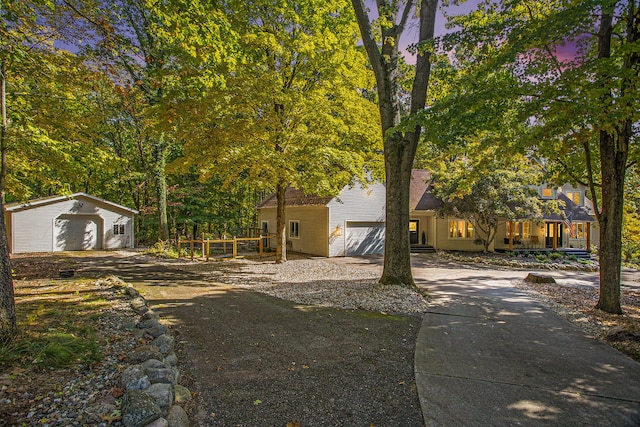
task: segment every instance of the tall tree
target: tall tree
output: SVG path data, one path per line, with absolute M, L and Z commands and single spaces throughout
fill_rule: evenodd
M 4 344 L 12 340 L 17 330 L 12 272 L 9 255 L 9 248 L 4 218 L 4 203 L 7 172 L 7 155 L 9 148 L 10 129 L 7 113 L 8 108 L 7 85 L 12 70 L 20 67 L 22 62 L 28 61 L 31 50 L 39 50 L 39 44 L 42 40 L 37 36 L 36 10 L 44 5 L 38 3 L 30 4 L 19 2 L 3 2 L 0 6 L 0 110 L 1 114 L 0 133 L 0 210 L 2 217 L 0 221 L 0 344 Z
M 269 0 L 223 2 L 225 10 L 235 11 L 231 20 L 239 39 L 237 46 L 240 58 L 233 71 L 226 76 L 224 88 L 209 91 L 201 98 L 182 96 L 179 107 L 173 110 L 184 134 L 185 146 L 183 163 L 188 167 L 195 165 L 204 179 L 221 166 L 228 172 L 227 183 L 243 178 L 259 189 L 275 190 L 277 195 L 276 262 L 286 262 L 285 190 L 290 186 L 321 195 L 336 194 L 356 177 L 367 180 L 367 163 L 376 160 L 380 137 L 379 132 L 369 124 L 376 120 L 375 106 L 362 95 L 362 90 L 371 87 L 372 79 L 366 68 L 366 59 L 356 45 L 354 13 L 346 0 L 303 0 L 288 2 Z
M 625 174 L 628 167 L 637 161 L 638 151 L 636 146 L 640 111 L 637 107 L 640 66 L 639 40 L 640 16 L 638 0 L 624 1 L 525 1 L 499 2 L 491 0 L 481 3 L 478 10 L 453 20 L 464 29 L 453 36 L 454 43 L 476 47 L 474 60 L 481 73 L 475 75 L 480 82 L 488 70 L 508 69 L 516 79 L 516 85 L 505 87 L 501 97 L 521 100 L 524 109 L 529 112 L 526 119 L 531 131 L 518 136 L 536 144 L 535 155 L 547 159 L 551 179 L 559 183 L 568 181 L 588 186 L 600 227 L 600 296 L 597 307 L 611 313 L 621 313 L 620 286 L 621 238 Z M 563 48 L 567 44 L 575 47 L 567 57 Z
M 165 168 L 171 135 L 155 130 L 158 112 L 154 107 L 162 104 L 171 65 L 171 44 L 158 38 L 156 33 L 162 26 L 159 18 L 148 6 L 145 2 L 137 0 L 123 0 L 112 2 L 110 8 L 104 8 L 101 2 L 82 2 L 71 0 L 63 0 L 62 3 L 74 25 L 73 31 L 68 32 L 69 42 L 74 42 L 73 37 L 79 34 L 84 36 L 78 47 L 87 60 L 108 73 L 115 83 L 121 86 L 123 94 L 131 101 L 141 102 L 143 104 L 129 108 L 128 113 L 138 115 L 135 119 L 140 128 L 144 146 L 148 146 L 147 173 L 152 179 L 155 196 L 158 223 L 157 238 L 161 240 L 167 240 L 169 236 L 167 217 L 167 189 Z
M 409 220 L 409 192 L 412 168 L 422 128 L 418 125 L 407 131 L 397 129 L 405 111 L 412 115 L 425 108 L 431 67 L 431 57 L 438 0 L 421 0 L 419 6 L 417 0 L 376 0 L 377 18 L 372 22 L 363 0 L 352 0 L 361 36 L 376 78 L 380 118 L 383 135 L 386 185 L 386 222 L 384 267 L 380 283 L 390 285 L 415 286 L 411 270 L 408 228 Z M 419 35 L 415 45 L 416 57 L 415 72 L 410 94 L 403 93 L 400 80 L 402 59 L 400 51 L 400 38 L 405 31 L 409 20 L 416 11 L 418 15 Z

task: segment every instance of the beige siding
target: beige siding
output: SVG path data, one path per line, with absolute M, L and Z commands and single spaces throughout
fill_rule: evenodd
M 470 239 L 464 238 L 449 238 L 449 220 L 455 218 L 443 218 L 435 217 L 435 224 L 436 244 L 433 245 L 436 249 L 441 250 L 475 251 L 480 251 L 483 249 L 482 245 L 478 245 L 474 243 L 475 237 Z M 475 228 L 476 236 L 479 231 Z M 492 250 L 492 246 L 488 249 Z
M 293 251 L 308 254 L 323 256 L 328 256 L 329 248 L 328 238 L 329 234 L 328 229 L 328 209 L 324 206 L 305 206 L 301 207 L 288 207 L 285 211 L 285 220 L 287 240 L 288 247 Z M 268 222 L 268 231 L 275 234 L 276 228 L 276 208 L 264 208 L 259 210 L 259 220 L 261 225 L 263 220 Z M 290 238 L 289 221 L 299 221 L 299 236 L 296 238 Z M 271 248 L 275 246 L 275 237 L 270 243 Z
M 419 244 L 422 244 L 422 235 L 424 232 L 425 236 L 427 245 L 434 245 L 434 223 L 435 217 L 434 213 L 430 212 L 419 212 L 413 211 L 410 215 L 410 220 L 418 220 L 418 240 Z

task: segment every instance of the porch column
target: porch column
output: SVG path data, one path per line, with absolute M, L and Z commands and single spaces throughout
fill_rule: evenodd
M 514 227 L 514 223 L 513 221 L 509 221 L 508 225 L 509 227 L 509 251 L 513 251 L 513 241 Z
M 552 247 L 555 252 L 557 250 L 558 240 L 559 224 L 560 223 L 553 223 L 553 243 Z

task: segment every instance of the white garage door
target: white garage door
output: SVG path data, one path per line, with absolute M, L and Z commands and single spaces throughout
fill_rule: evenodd
M 380 254 L 384 253 L 384 240 L 385 224 L 382 222 L 346 222 L 346 256 Z
M 55 223 L 54 246 L 56 251 L 63 251 L 86 250 L 97 249 L 99 242 L 99 232 L 98 219 L 81 215 L 62 215 L 56 219 Z

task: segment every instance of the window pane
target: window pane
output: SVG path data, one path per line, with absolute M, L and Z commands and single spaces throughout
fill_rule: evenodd
M 473 233 L 474 229 L 471 223 L 470 222 L 466 222 L 466 237 L 469 238 L 473 238 Z
M 544 188 L 542 191 L 543 198 L 544 197 L 552 197 L 553 193 L 551 188 Z
M 119 227 L 120 234 L 123 235 L 125 234 L 125 225 L 123 224 L 122 223 Z
M 118 224 L 114 224 L 113 227 L 113 233 L 114 235 L 118 235 L 119 233 L 119 228 Z
M 449 227 L 449 237 L 451 238 L 455 237 L 456 222 L 452 220 L 450 220 Z

